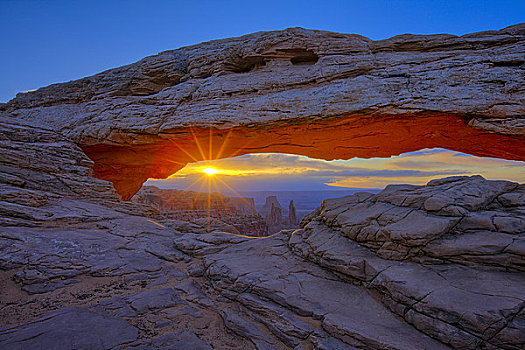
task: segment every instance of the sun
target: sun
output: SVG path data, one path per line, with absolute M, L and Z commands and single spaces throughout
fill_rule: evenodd
M 210 175 L 210 176 L 218 173 L 219 172 L 218 170 L 214 168 L 209 167 L 202 170 L 202 171 L 208 175 Z

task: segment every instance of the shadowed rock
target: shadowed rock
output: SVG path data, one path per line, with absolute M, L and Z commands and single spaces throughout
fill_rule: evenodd
M 81 308 L 67 308 L 50 314 L 45 317 L 23 325 L 0 330 L 0 348 L 5 349 L 58 349 L 110 349 L 121 344 L 136 340 L 138 335 L 138 330 L 121 319 L 110 316 L 106 314 L 97 313 Z

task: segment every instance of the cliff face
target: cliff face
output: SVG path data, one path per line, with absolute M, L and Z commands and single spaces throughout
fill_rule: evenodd
M 282 210 L 281 208 L 276 206 L 272 203 L 270 211 L 266 217 L 265 218 L 266 223 L 268 227 L 268 232 L 271 233 L 269 234 L 279 232 L 282 227 L 283 222 L 282 215 Z
M 162 189 L 152 186 L 144 186 L 130 201 L 151 206 L 158 210 L 163 216 L 167 218 L 191 222 L 206 226 L 206 232 L 217 230 L 232 233 L 260 237 L 266 236 L 268 231 L 264 219 L 256 212 L 253 198 L 227 197 L 219 193 L 210 194 L 197 192 L 171 189 Z
M 56 131 L 78 144 L 95 163 L 94 169 L 96 177 L 111 181 L 123 199 L 130 199 L 148 177 L 162 178 L 172 174 L 191 161 L 225 157 L 253 152 L 279 152 L 305 155 L 325 159 L 388 156 L 424 148 L 440 147 L 476 155 L 525 161 L 525 120 L 524 89 L 525 25 L 521 24 L 498 31 L 476 33 L 458 37 L 450 35 L 403 35 L 375 42 L 362 36 L 293 28 L 282 31 L 256 33 L 237 38 L 218 40 L 164 52 L 132 64 L 68 83 L 55 84 L 17 97 L 1 107 L 3 117 L 36 124 Z M 195 139 L 201 143 L 207 152 L 201 153 Z
M 153 186 L 144 186 L 132 199 L 133 202 L 151 205 L 164 212 L 171 211 L 186 211 L 197 210 L 204 211 L 208 210 L 208 194 L 199 192 L 170 189 L 160 189 Z M 219 211 L 225 214 L 246 215 L 257 215 L 253 198 L 229 197 L 223 195 L 219 193 L 213 193 L 209 196 L 210 204 L 210 210 Z
M 258 213 L 265 218 L 266 224 L 268 228 L 268 233 L 272 234 L 278 232 L 283 229 L 293 229 L 298 228 L 298 222 L 294 205 L 292 200 L 290 201 L 288 213 L 287 217 L 283 217 L 283 209 L 276 196 L 267 196 L 265 202 L 265 203 Z
M 282 207 L 279 202 L 276 196 L 267 196 L 265 200 L 265 202 L 261 209 L 260 208 L 259 212 L 261 216 L 266 217 L 271 213 L 272 209 L 272 207 L 279 210 L 279 212 L 282 212 Z

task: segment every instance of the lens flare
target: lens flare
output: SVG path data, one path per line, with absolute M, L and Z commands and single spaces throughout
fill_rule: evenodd
M 208 167 L 208 168 L 203 169 L 202 171 L 208 175 L 210 175 L 210 176 L 218 173 L 219 171 L 217 169 Z

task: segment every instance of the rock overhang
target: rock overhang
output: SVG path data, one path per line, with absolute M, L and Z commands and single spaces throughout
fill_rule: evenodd
M 238 127 L 229 129 L 199 128 L 183 128 L 158 136 L 157 142 L 129 145 L 96 145 L 82 148 L 95 163 L 94 168 L 97 177 L 111 181 L 124 199 L 129 199 L 148 178 L 165 178 L 181 169 L 188 163 L 198 161 L 232 157 L 252 153 L 285 153 L 302 155 L 314 158 L 329 160 L 338 159 L 385 157 L 427 148 L 444 148 L 480 156 L 485 156 L 516 160 L 525 160 L 525 139 L 516 136 L 487 133 L 468 127 L 461 118 L 453 115 L 434 113 L 409 117 L 379 117 L 357 116 L 310 121 L 298 124 L 286 122 L 268 124 L 258 127 Z

